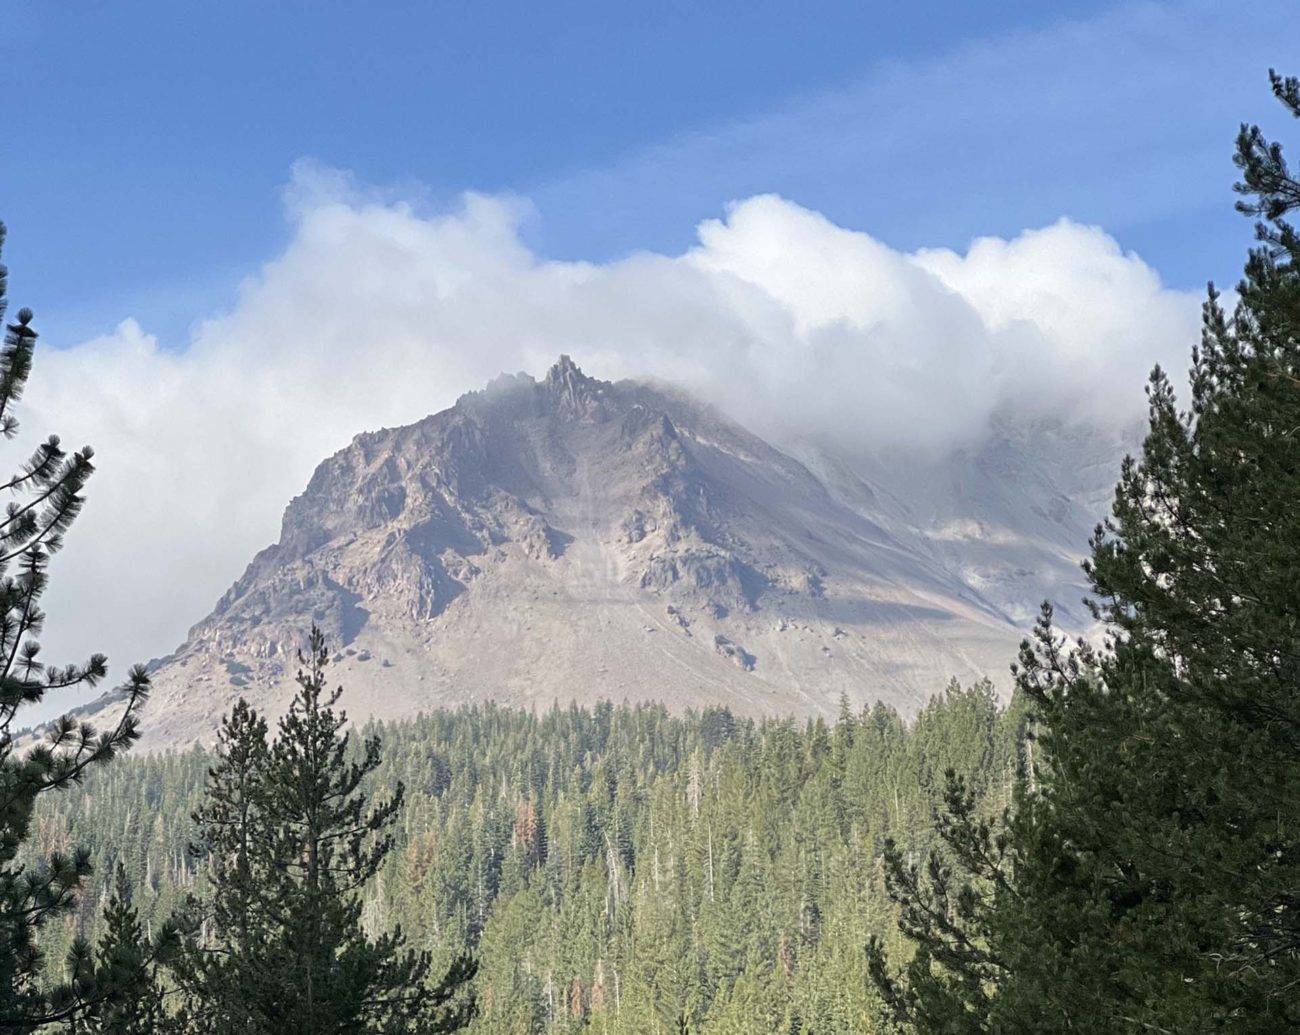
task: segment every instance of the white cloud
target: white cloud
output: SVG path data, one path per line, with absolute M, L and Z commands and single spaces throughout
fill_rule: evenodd
M 632 241 L 675 242 L 726 199 L 769 190 L 798 198 L 841 223 L 865 227 L 898 247 L 962 243 L 980 233 L 1008 234 L 1067 215 L 1162 249 L 1161 268 L 1184 284 L 1235 280 L 1251 231 L 1224 203 L 1224 192 L 1237 176 L 1231 161 L 1233 137 L 1243 117 L 1285 131 L 1283 110 L 1269 99 L 1265 70 L 1292 65 L 1290 41 L 1300 37 L 1300 5 L 1291 0 L 1238 0 L 1232 9 L 1239 22 L 1268 27 L 1267 33 L 1211 31 L 1224 6 L 1214 0 L 1119 0 L 1078 18 L 1042 4 L 1038 26 L 969 39 L 951 47 L 876 63 L 850 81 L 729 122 L 698 128 L 528 190 L 544 218 L 549 249 L 568 254 L 597 242 L 612 253 Z
M 846 448 L 944 448 L 978 436 L 1002 406 L 1109 422 L 1139 411 L 1143 374 L 1157 359 L 1180 369 L 1195 332 L 1198 299 L 1163 289 L 1156 274 L 1099 230 L 1064 222 L 1008 240 L 979 239 L 965 255 L 943 250 L 905 255 L 776 196 L 754 196 L 700 226 L 697 246 L 678 256 L 643 254 L 605 265 L 544 261 L 522 244 L 518 229 L 531 211 L 521 200 L 468 196 L 455 212 L 425 216 L 398 199 L 367 195 L 338 173 L 299 168 L 288 204 L 295 231 L 287 250 L 244 284 L 230 313 L 200 324 L 185 351 L 167 351 L 130 319 L 112 333 L 73 348 L 41 352 L 24 407 L 27 441 L 57 429 L 69 443 L 92 442 L 100 459 L 88 506 L 56 565 L 49 599 L 48 661 L 105 649 L 119 665 L 172 650 L 259 548 L 275 540 L 282 508 L 305 484 L 315 464 L 360 431 L 418 420 L 503 371 L 541 372 L 563 351 L 599 377 L 652 376 L 684 383 L 764 432 L 826 438 Z

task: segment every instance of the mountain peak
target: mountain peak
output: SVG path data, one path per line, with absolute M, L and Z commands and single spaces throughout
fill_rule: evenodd
M 577 380 L 584 382 L 592 380 L 583 372 L 568 354 L 561 354 L 558 359 L 549 370 L 545 378 L 546 382 L 551 384 L 566 383 Z
M 568 354 L 562 354 L 546 375 L 542 385 L 555 401 L 557 412 L 563 417 L 579 421 L 598 420 L 604 416 L 603 395 L 610 384 L 585 375 Z
M 155 673 L 147 747 L 175 746 L 211 738 L 220 714 L 241 695 L 276 715 L 293 693 L 294 650 L 305 628 L 317 623 L 331 639 L 342 682 L 359 692 L 354 714 L 387 719 L 486 698 L 532 708 L 563 700 L 656 699 L 676 708 L 722 706 L 746 713 L 837 714 L 841 692 L 859 705 L 878 698 L 910 712 L 955 674 L 968 680 L 1003 669 L 1020 636 L 1007 608 L 1047 596 L 1073 595 L 1078 562 L 1040 534 L 1061 491 L 1014 444 L 931 471 L 900 471 L 917 509 L 937 516 L 923 525 L 895 492 L 870 490 L 847 463 L 825 456 L 809 468 L 683 392 L 625 380 L 613 383 L 588 376 L 566 354 L 538 381 L 526 373 L 500 377 L 447 410 L 409 426 L 365 434 L 324 462 L 286 512 L 280 542 L 260 552 L 216 608 Z M 1024 518 L 1026 486 L 1042 505 L 1042 520 Z

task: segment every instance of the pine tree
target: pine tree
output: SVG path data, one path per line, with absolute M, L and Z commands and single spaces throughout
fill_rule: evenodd
M 482 1012 L 471 1029 L 486 1035 L 539 1031 L 567 1035 L 586 1030 L 624 1035 L 675 1029 L 683 1018 L 698 1035 L 711 1035 L 725 1015 L 763 1031 L 876 1032 L 861 947 L 871 933 L 890 934 L 890 949 L 903 944 L 883 892 L 883 867 L 870 850 L 889 829 L 919 855 L 929 845 L 926 818 L 934 765 L 954 764 L 981 793 L 979 815 L 1003 798 L 1013 753 L 1015 711 L 999 714 L 990 758 L 981 721 L 983 695 L 976 689 L 936 699 L 924 722 L 909 726 L 883 705 L 863 713 L 848 730 L 823 731 L 814 723 L 792 731 L 787 720 L 736 720 L 728 740 L 705 750 L 701 716 L 670 717 L 645 706 L 562 711 L 551 718 L 479 704 L 382 726 L 383 763 L 363 788 L 408 787 L 400 817 L 388 828 L 397 843 L 364 895 L 363 928 L 371 937 L 397 919 L 413 945 L 433 948 L 436 975 L 458 944 L 472 944 L 480 891 L 469 865 L 484 852 L 502 857 L 502 879 L 485 883 L 486 919 L 475 951 L 483 966 L 475 981 Z M 132 884 L 139 921 L 150 934 L 189 892 L 207 900 L 194 935 L 216 950 L 230 917 L 253 915 L 229 892 L 225 921 L 205 889 L 218 856 L 195 859 L 185 849 L 196 836 L 191 814 L 204 805 L 209 770 L 222 765 L 208 750 L 130 759 L 65 795 L 49 796 L 35 817 L 33 841 L 49 852 L 72 836 L 91 847 L 96 870 L 76 915 L 41 932 L 50 960 L 63 961 L 75 928 L 85 925 L 100 946 L 107 924 L 93 904 L 112 897 L 114 864 L 120 862 Z M 229 970 L 231 996 L 212 995 L 210 1008 L 172 990 L 190 990 L 187 952 L 177 976 L 164 969 L 166 1006 L 190 999 L 181 1031 L 212 1030 L 219 1002 L 237 999 L 240 971 Z M 749 1022 L 725 1005 L 745 975 L 776 1020 Z M 227 768 L 256 775 L 270 750 L 265 725 L 257 735 L 235 738 L 253 749 Z M 799 759 L 789 801 L 766 774 L 775 756 Z M 227 773 L 228 817 L 237 822 L 244 793 L 239 775 Z M 521 848 L 536 823 L 539 857 L 531 866 Z M 839 808 L 822 807 L 827 788 L 842 780 Z M 94 975 L 94 958 L 70 971 Z M 513 857 L 520 870 L 507 881 L 504 868 Z M 356 733 L 349 758 L 361 756 Z
M 167 1009 L 161 971 L 177 948 L 176 931 L 168 923 L 155 940 L 147 936 L 134 903 L 130 883 L 120 865 L 115 874 L 115 889 L 103 912 L 104 930 L 93 958 L 83 955 L 75 949 L 68 965 L 76 980 L 95 992 L 83 1016 L 72 1017 L 66 1025 L 67 1035 L 171 1035 L 182 1030 Z
M 179 969 L 188 993 L 190 1025 L 198 1032 L 323 1035 L 360 1032 L 450 1032 L 464 1028 L 472 1015 L 472 1003 L 462 993 L 476 966 L 466 957 L 459 957 L 439 983 L 430 982 L 430 955 L 409 949 L 400 928 L 372 937 L 363 930 L 361 894 L 393 848 L 390 829 L 404 798 L 400 782 L 388 800 L 372 802 L 362 787 L 381 762 L 379 738 L 367 738 L 354 758 L 344 713 L 333 710 L 342 690 L 327 690 L 324 672 L 329 657 L 322 632 L 313 628 L 297 695 L 268 745 L 266 723 L 242 700 L 223 724 L 206 803 L 195 817 L 202 827 L 202 848 L 211 865 L 212 903 L 196 943 Z
M 1280 1032 L 1300 1028 L 1300 620 L 1300 452 L 1300 242 L 1285 216 L 1300 206 L 1300 187 L 1277 146 L 1253 127 L 1242 127 L 1237 151 L 1244 211 L 1264 217 L 1230 318 L 1211 287 L 1201 344 L 1193 354 L 1189 411 L 1181 412 L 1165 372 L 1151 375 L 1149 428 L 1141 459 L 1124 462 L 1111 519 L 1095 535 L 1087 571 L 1095 596 L 1094 613 L 1112 632 L 1103 648 L 1067 647 L 1046 609 L 1033 643 L 1022 651 L 1018 682 L 1036 731 L 1034 778 L 1023 782 L 1003 832 L 977 819 L 958 781 L 952 779 L 943 842 L 924 877 L 893 851 L 889 865 L 905 928 L 919 946 L 902 983 L 891 976 L 878 946 L 871 952 L 872 979 L 898 1022 L 921 1032 Z M 1300 83 L 1272 75 L 1274 93 L 1300 117 Z
M 12 496 L 0 521 L 0 1029 L 27 1031 L 78 1016 L 103 994 L 82 967 L 77 980 L 55 981 L 45 973 L 37 935 L 55 919 L 72 911 L 81 882 L 91 873 L 89 852 L 81 848 L 51 854 L 35 863 L 19 857 L 31 834 L 34 811 L 41 796 L 79 782 L 89 769 L 108 761 L 136 740 L 137 713 L 147 695 L 148 679 L 142 667 L 132 668 L 122 692 L 117 722 L 102 732 L 67 715 L 56 721 L 42 741 L 23 743 L 14 725 L 22 707 L 43 701 L 47 692 L 94 686 L 106 675 L 107 659 L 97 654 L 81 665 L 49 668 L 41 659 L 38 639 L 45 620 L 39 603 L 47 584 L 48 562 L 83 506 L 83 491 L 93 469 L 91 448 L 67 454 L 56 435 L 49 437 L 1 487 Z M 37 337 L 30 310 L 22 309 L 7 329 L 0 357 L 0 434 L 13 439 L 20 428 L 14 413 L 32 369 Z M 6 310 L 6 271 L 0 265 L 0 320 Z M 79 944 L 75 960 L 89 957 L 89 947 Z

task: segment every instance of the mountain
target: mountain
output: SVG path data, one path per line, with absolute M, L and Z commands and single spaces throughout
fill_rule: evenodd
M 746 714 L 834 715 L 845 697 L 854 706 L 880 699 L 910 713 L 954 676 L 967 682 L 988 674 L 1002 685 L 1029 615 L 1043 596 L 1082 596 L 1078 555 L 1105 499 L 1097 456 L 1106 446 L 1049 424 L 1001 428 L 981 446 L 938 459 L 846 457 L 808 446 L 776 448 L 698 400 L 670 387 L 590 378 L 565 356 L 542 379 L 506 375 L 418 424 L 363 434 L 322 464 L 285 513 L 279 542 L 262 551 L 175 653 L 155 664 L 155 692 L 146 714 L 146 746 L 157 748 L 210 739 L 221 716 L 241 694 L 274 714 L 292 694 L 297 649 L 312 622 L 322 627 L 337 651 L 331 677 L 348 688 L 346 703 L 353 716 L 397 717 L 488 698 L 533 709 L 570 701 L 656 699 L 675 709 L 721 705 Z

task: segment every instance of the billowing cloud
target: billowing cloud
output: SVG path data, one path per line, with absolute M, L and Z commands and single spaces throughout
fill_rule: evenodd
M 315 464 L 360 431 L 409 422 L 442 408 L 504 370 L 540 373 L 564 351 L 595 375 L 651 377 L 682 383 L 767 435 L 823 439 L 842 449 L 946 449 L 979 437 L 999 410 L 1111 423 L 1139 412 L 1143 375 L 1156 360 L 1181 368 L 1196 328 L 1198 299 L 1164 289 L 1155 273 L 1100 230 L 1063 221 L 1009 240 L 978 239 L 964 255 L 944 250 L 904 254 L 777 196 L 753 196 L 698 227 L 697 243 L 682 255 L 639 254 L 607 264 L 548 261 L 525 247 L 518 230 L 532 211 L 521 199 L 466 196 L 454 212 L 428 215 L 394 198 L 368 194 L 337 173 L 306 166 L 297 171 L 287 202 L 294 233 L 286 251 L 247 280 L 230 312 L 199 324 L 184 350 L 167 350 L 129 318 L 112 333 L 75 347 L 41 352 L 24 408 L 28 438 L 58 430 L 69 444 L 92 442 L 100 458 L 88 508 L 56 564 L 50 597 L 49 661 L 106 648 L 117 665 L 172 650 L 259 548 L 275 540 L 282 508 L 305 484 Z

